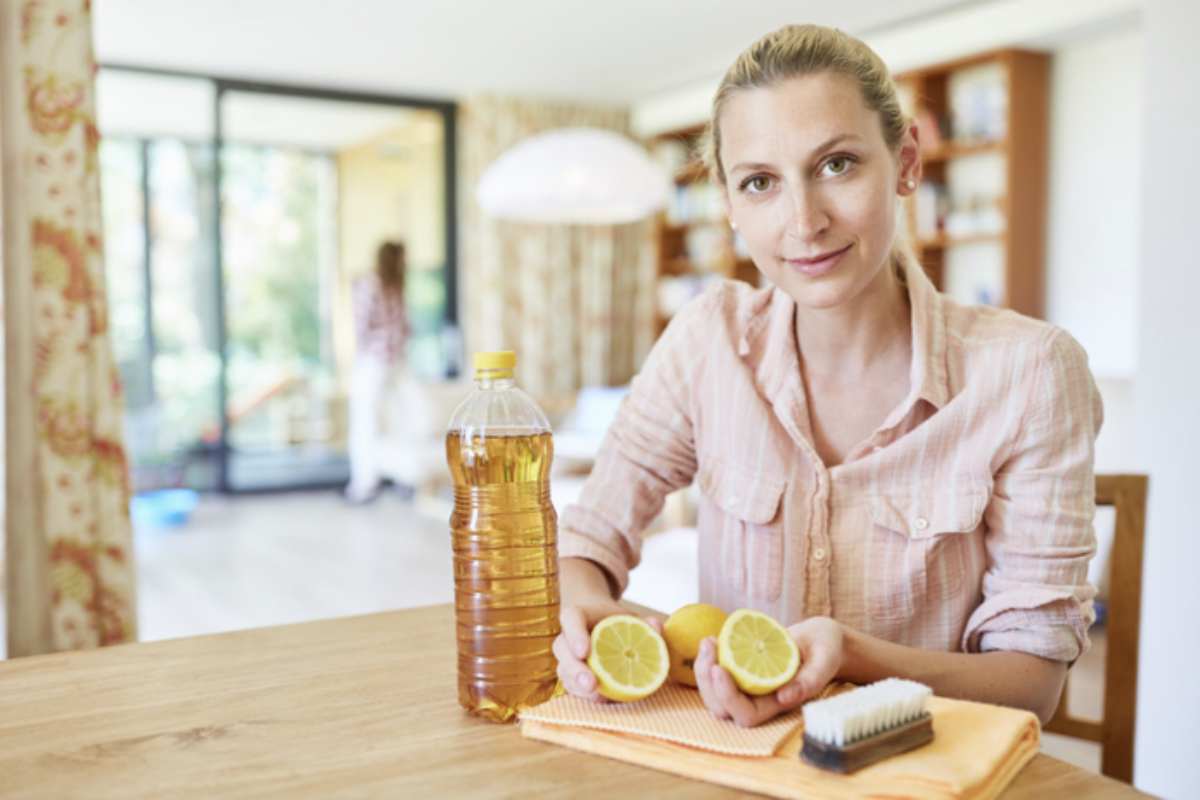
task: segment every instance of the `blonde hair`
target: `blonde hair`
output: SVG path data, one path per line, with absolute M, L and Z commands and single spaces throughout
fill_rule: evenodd
M 738 91 L 756 88 L 768 88 L 795 77 L 825 73 L 848 77 L 856 82 L 867 107 L 878 114 L 884 141 L 891 152 L 896 151 L 911 121 L 901 108 L 895 83 L 883 60 L 862 41 L 836 29 L 815 25 L 788 25 L 762 37 L 741 53 L 725 74 L 714 96 L 710 119 L 700 140 L 700 155 L 715 183 L 725 186 L 726 177 L 720 155 L 720 115 L 729 98 Z M 916 260 L 902 232 L 898 232 L 892 251 L 899 275 L 903 276 L 902 264 L 904 259 Z

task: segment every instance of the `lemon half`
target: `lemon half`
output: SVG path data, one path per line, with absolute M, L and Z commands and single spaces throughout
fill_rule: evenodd
M 663 634 L 670 656 L 670 676 L 672 680 L 693 687 L 697 686 L 694 668 L 700 645 L 704 638 L 718 636 L 727 616 L 723 610 L 708 604 L 697 603 L 684 606 L 674 612 L 663 625 Z
M 794 677 L 800 666 L 800 658 L 798 648 L 787 630 L 768 615 L 750 609 L 741 609 L 730 615 L 722 626 L 718 639 L 718 661 L 731 675 L 741 690 L 752 695 L 766 695 L 781 687 Z
M 597 678 L 599 693 L 606 698 L 621 702 L 631 702 L 645 698 L 657 690 L 667 678 L 669 667 L 669 657 L 665 642 L 655 629 L 642 619 L 631 615 L 616 615 L 605 618 L 593 628 L 591 636 L 591 652 L 586 662 Z

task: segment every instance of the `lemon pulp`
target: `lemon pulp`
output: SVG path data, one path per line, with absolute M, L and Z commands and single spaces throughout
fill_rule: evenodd
M 731 675 L 741 690 L 751 695 L 764 695 L 774 691 L 790 681 L 799 669 L 800 661 L 798 650 L 788 631 L 768 615 L 748 609 L 741 609 L 729 616 L 722 627 L 718 640 L 718 661 Z
M 636 701 L 648 696 L 660 687 L 668 676 L 669 658 L 664 640 L 645 620 L 629 615 L 616 615 L 603 620 L 594 627 L 591 636 L 591 651 L 587 663 L 597 679 L 599 693 L 605 697 L 622 702 Z

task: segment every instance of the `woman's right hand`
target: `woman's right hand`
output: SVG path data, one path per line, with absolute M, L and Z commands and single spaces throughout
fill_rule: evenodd
M 586 604 L 564 604 L 560 611 L 561 632 L 553 644 L 553 652 L 558 661 L 557 674 L 567 692 L 575 696 L 596 702 L 608 702 L 599 694 L 596 678 L 586 663 L 590 650 L 590 636 L 592 628 L 607 616 L 629 613 L 613 600 Z
M 560 611 L 561 632 L 553 644 L 553 652 L 558 661 L 557 674 L 565 689 L 572 695 L 596 702 L 610 702 L 598 692 L 597 681 L 586 661 L 590 653 L 591 630 L 596 624 L 607 617 L 620 614 L 629 615 L 634 613 L 615 602 L 602 600 L 594 603 L 564 604 Z M 663 620 L 656 616 L 642 616 L 661 636 Z

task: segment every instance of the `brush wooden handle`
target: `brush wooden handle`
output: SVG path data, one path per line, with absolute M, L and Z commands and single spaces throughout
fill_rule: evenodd
M 844 746 L 832 745 L 804 736 L 800 757 L 813 766 L 841 773 L 849 773 L 889 757 L 920 747 L 933 739 L 932 715 L 928 713 L 905 724 Z

